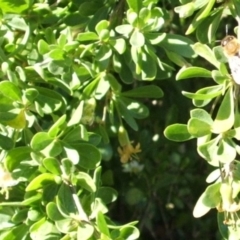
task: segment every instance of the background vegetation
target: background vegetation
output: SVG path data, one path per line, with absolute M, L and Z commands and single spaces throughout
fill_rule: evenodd
M 199 0 L 194 1 L 122 0 L 48 0 L 5 0 L 0 2 L 1 15 L 0 36 L 0 56 L 1 62 L 0 79 L 0 158 L 1 162 L 0 181 L 1 190 L 0 217 L 0 239 L 63 239 L 103 239 L 143 239 L 238 239 L 238 216 L 239 170 L 237 161 L 239 133 L 238 91 L 228 72 L 225 58 L 217 41 L 224 37 L 226 23 L 231 34 L 237 31 L 240 1 L 231 1 Z M 227 174 L 226 166 L 233 166 Z M 212 174 L 206 183 L 206 177 L 214 170 Z

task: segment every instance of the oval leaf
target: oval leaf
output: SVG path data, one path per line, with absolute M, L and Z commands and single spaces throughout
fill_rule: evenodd
M 205 78 L 212 78 L 211 73 L 210 71 L 203 68 L 197 67 L 187 67 L 183 66 L 185 67 L 181 68 L 179 72 L 177 73 L 176 80 L 180 80 L 190 78 L 202 77 Z
M 145 86 L 137 88 L 121 93 L 121 95 L 125 96 L 126 97 L 133 97 L 142 98 L 140 97 L 147 98 L 159 98 L 163 97 L 164 94 L 162 90 L 158 86 L 154 85 L 147 85 L 149 86 Z
M 188 130 L 191 135 L 195 137 L 201 137 L 207 135 L 211 133 L 211 125 L 210 125 L 207 123 L 196 118 L 191 118 L 188 122 Z
M 215 120 L 212 126 L 212 131 L 215 133 L 221 133 L 225 132 L 230 129 L 231 129 L 233 125 L 235 120 L 234 111 L 234 101 L 233 90 L 231 87 L 227 92 L 220 106 Z
M 54 175 L 50 173 L 45 173 L 41 174 L 36 177 L 30 182 L 26 188 L 26 191 L 31 191 L 36 190 L 45 186 L 53 182 L 55 182 L 55 175 Z
M 214 65 L 217 69 L 220 69 L 220 63 L 216 58 L 213 52 L 207 45 L 203 44 L 202 44 L 198 42 L 193 45 L 193 48 L 197 54 L 205 59 L 210 63 Z
M 168 126 L 164 131 L 164 136 L 170 140 L 178 142 L 186 141 L 191 139 L 194 137 L 188 132 L 188 128 L 187 125 L 183 124 L 175 124 Z

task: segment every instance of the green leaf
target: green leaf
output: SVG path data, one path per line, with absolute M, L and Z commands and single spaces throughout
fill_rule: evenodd
M 19 77 L 21 81 L 26 82 L 26 76 L 25 72 L 22 67 L 18 66 L 15 68 L 15 69 L 18 74 Z
M 56 61 L 50 61 L 48 65 L 48 68 L 51 73 L 55 75 L 61 74 L 62 70 L 64 67 L 63 62 L 62 64 L 61 60 L 64 60 L 64 51 L 60 48 L 56 48 L 54 49 L 49 51 L 47 55 L 47 56 Z
M 141 8 L 141 9 L 139 13 L 139 18 L 143 20 L 144 22 L 148 21 L 151 17 L 151 13 L 150 9 L 149 9 L 145 7 Z
M 149 114 L 149 111 L 147 107 L 143 104 L 141 102 L 135 101 L 131 99 L 125 97 L 121 97 L 121 99 L 122 101 L 129 111 L 129 112 L 133 118 L 140 119 L 146 118 Z
M 211 183 L 215 181 L 220 177 L 221 171 L 220 169 L 216 169 L 214 170 L 210 173 L 206 179 L 206 181 L 207 183 Z
M 188 64 L 188 62 L 181 56 L 173 52 L 169 51 L 165 49 L 165 51 L 169 60 L 175 64 L 181 67 L 189 65 Z
M 93 179 L 95 184 L 97 188 L 97 189 L 101 186 L 102 182 L 101 180 L 102 174 L 102 167 L 100 166 L 98 166 L 94 171 Z
M 213 10 L 210 16 L 204 19 L 203 20 L 197 28 L 196 31 L 197 37 L 199 42 L 206 43 L 208 43 L 207 42 L 211 44 L 216 38 L 216 32 L 220 22 L 224 8 L 219 8 L 214 10 Z M 207 28 L 205 27 L 208 26 Z
M 225 83 L 223 82 L 227 80 L 225 79 L 229 79 L 228 78 L 227 76 L 222 74 L 221 72 L 217 70 L 213 70 L 212 73 L 212 77 L 217 84 L 220 84 L 218 85 Z
M 228 225 L 227 225 L 223 222 L 225 222 L 226 215 L 225 217 L 225 212 L 218 212 L 217 215 L 218 227 L 221 234 L 224 239 L 228 239 L 229 236 Z
M 10 228 L 14 226 L 15 225 L 11 220 L 12 216 L 13 216 L 15 211 L 14 210 L 13 208 L 7 207 L 2 208 L 1 206 L 0 215 L 1 220 L 0 225 L 0 229 L 1 231 L 7 229 L 5 228 Z
M 49 45 L 42 39 L 41 38 L 38 42 L 37 47 L 38 45 L 38 50 L 41 55 L 43 55 L 49 52 Z
M 92 211 L 90 217 L 89 215 L 90 219 L 92 218 L 96 218 L 97 215 L 100 210 L 103 214 L 104 214 L 108 212 L 108 208 L 106 206 L 101 200 L 102 199 L 96 198 L 95 197 L 95 201 L 92 204 L 91 209 Z
M 15 168 L 23 161 L 27 159 L 31 159 L 30 154 L 32 150 L 30 147 L 26 146 L 22 147 L 18 147 L 14 148 L 9 151 L 8 152 L 5 159 L 5 164 L 7 168 L 10 172 Z
M 101 76 L 95 91 L 95 98 L 98 100 L 102 99 L 106 94 L 108 91 L 110 87 L 110 84 L 108 80 L 107 75 L 103 74 L 105 75 Z
M 29 233 L 29 226 L 27 226 L 27 225 L 23 223 L 19 225 L 12 228 L 11 227 L 11 231 L 9 231 L 5 236 L 4 234 L 4 239 L 16 239 L 16 235 L 18 239 L 26 239 Z
M 237 0 L 233 0 L 233 4 L 235 8 L 236 14 L 239 15 L 240 13 L 240 5 L 238 1 Z
M 188 122 L 188 131 L 192 136 L 197 137 L 201 137 L 207 135 L 211 133 L 211 125 L 210 125 L 207 123 L 196 118 L 191 118 Z
M 100 32 L 99 36 L 99 40 L 102 42 L 108 42 L 110 35 L 110 33 L 108 29 L 104 29 Z
M 38 92 L 35 88 L 29 88 L 25 89 L 25 95 L 24 95 L 29 102 L 32 103 L 33 103 L 36 98 L 37 97 L 39 93 Z
M 104 30 L 108 29 L 109 25 L 109 21 L 105 20 L 102 20 L 98 22 L 95 28 L 96 31 L 98 35 L 100 35 L 102 30 Z
M 24 198 L 23 202 L 22 200 L 22 205 L 26 206 L 30 206 L 33 204 L 31 203 L 35 203 L 39 204 L 39 203 L 42 199 L 42 195 L 44 194 L 37 192 L 36 194 L 36 191 L 29 191 L 31 192 L 26 192 Z
M 152 45 L 156 45 L 160 43 L 165 39 L 166 35 L 166 33 L 145 33 L 144 35 L 146 40 L 148 40 Z
M 109 6 L 103 5 L 103 2 L 97 1 L 93 1 L 93 3 L 96 9 L 96 6 L 97 8 L 97 11 L 94 11 L 93 15 L 89 23 L 88 24 L 88 28 L 90 31 L 94 31 L 95 30 L 95 26 L 96 26 L 98 22 L 104 19 L 108 19 L 109 13 Z M 87 5 L 89 5 L 89 2 L 86 2 Z M 99 4 L 100 4 L 100 7 L 97 7 Z
M 62 164 L 62 168 L 61 170 L 63 171 L 63 175 L 67 176 L 67 177 L 71 176 L 71 175 L 74 171 L 75 168 L 72 162 L 72 161 L 67 158 L 65 158 L 61 160 Z
M 40 93 L 39 94 L 36 99 L 37 102 L 41 108 L 44 113 L 49 114 L 53 112 L 58 110 L 64 105 L 63 100 L 61 95 L 55 91 L 46 88 L 40 87 L 36 87 L 35 85 L 36 90 Z
M 28 210 L 29 210 L 28 208 L 24 208 L 24 209 L 19 210 L 13 215 L 11 220 L 15 223 L 19 224 L 20 223 L 26 220 L 28 215 Z
M 203 104 L 209 103 L 209 101 L 204 101 L 205 100 L 210 100 L 222 94 L 222 91 L 214 92 L 214 90 L 219 90 L 219 87 L 214 86 L 212 87 L 206 87 L 208 88 L 198 90 L 198 92 L 196 93 L 189 93 L 191 92 L 182 91 L 182 93 L 184 96 L 194 100 L 194 105 L 198 106 L 200 105 L 201 107 L 200 103 Z M 205 92 L 210 92 L 207 94 L 205 94 Z M 204 94 L 200 93 L 203 92 L 204 92 Z M 198 101 L 201 100 L 203 100 L 202 101 Z
M 63 152 L 66 156 L 74 165 L 78 164 L 78 163 L 80 159 L 79 154 L 76 149 L 75 150 L 72 146 L 65 142 L 62 142 Z
M 79 45 L 80 44 L 76 41 L 74 41 L 66 43 L 63 47 L 63 50 L 67 52 L 70 52 L 76 49 Z
M 101 213 L 103 212 L 98 212 L 96 219 L 96 222 L 99 229 L 101 233 L 105 234 L 106 236 L 110 237 L 110 233 L 105 219 L 103 214 Z
M 9 150 L 13 148 L 14 144 L 13 140 L 10 138 L 4 135 L 0 134 L 0 148 L 2 149 Z
M 0 84 L 0 95 L 1 95 L 7 98 L 11 101 L 21 101 L 21 98 L 22 94 L 20 90 L 14 83 L 7 81 L 1 81 Z
M 234 101 L 233 90 L 231 87 L 227 92 L 220 106 L 215 120 L 212 126 L 212 131 L 215 133 L 222 133 L 232 128 L 233 125 L 235 120 L 234 111 Z
M 221 183 L 214 183 L 206 188 L 206 189 L 200 197 L 197 202 L 194 208 L 193 212 L 193 216 L 196 218 L 202 217 L 204 215 L 212 208 L 214 208 L 220 204 L 221 200 L 221 196 L 219 191 L 220 189 Z
M 119 38 L 117 39 L 111 39 L 109 42 L 111 45 L 119 54 L 123 54 L 125 52 L 126 48 L 126 43 L 124 39 L 123 38 Z
M 142 55 L 143 51 L 142 48 L 138 48 L 134 46 L 132 46 L 131 49 L 131 55 L 132 59 L 135 64 L 135 71 L 137 75 L 141 74 L 142 70 L 142 59 L 143 59 Z
M 238 127 L 230 130 L 226 133 L 228 137 L 233 138 L 237 138 L 235 139 L 240 140 L 240 127 Z
M 127 3 L 130 9 L 131 8 L 132 9 L 137 13 L 139 12 L 142 6 L 142 1 L 140 0 L 127 0 Z
M 80 123 L 80 121 L 82 117 L 84 102 L 85 101 L 80 101 L 78 107 L 74 110 L 73 111 L 73 112 L 69 121 L 67 124 L 67 126 L 72 126 Z
M 92 234 L 93 236 L 94 231 L 94 227 L 88 223 L 84 223 L 86 222 L 82 223 L 78 226 L 77 231 L 77 239 L 86 240 L 92 239 L 91 238 Z
M 105 125 L 99 125 L 98 131 L 100 135 L 102 138 L 104 144 L 108 144 L 109 142 L 109 138 L 107 130 Z M 109 148 L 105 149 L 106 148 L 102 149 L 104 150 L 100 149 L 103 159 L 106 160 L 106 159 L 110 160 L 112 156 L 112 151 L 110 145 Z M 99 143 L 101 141 L 100 139 Z
M 130 38 L 130 44 L 135 47 L 138 48 L 142 47 L 145 43 L 145 39 L 143 34 L 137 29 L 135 29 Z
M 138 22 L 138 14 L 131 9 L 130 8 L 127 12 L 127 20 L 130 24 L 136 28 L 138 24 L 139 20 Z
M 0 119 L 1 123 L 2 123 L 13 120 L 17 117 L 20 111 L 20 109 L 16 109 L 11 101 L 8 101 L 10 100 L 4 97 L 2 99 L 0 95 Z
M 174 10 L 177 14 L 178 13 L 180 18 L 185 18 L 189 17 L 194 13 L 195 9 L 194 4 L 193 2 L 188 2 L 190 3 L 187 3 L 183 5 L 175 7 Z
M 61 33 L 58 39 L 57 38 L 57 42 L 60 48 L 62 48 L 66 45 L 68 41 L 67 37 L 71 34 L 68 28 L 63 31 Z
M 218 159 L 221 163 L 225 163 L 229 164 L 234 160 L 235 160 L 237 154 L 236 150 L 236 146 L 231 139 L 229 139 L 225 138 L 227 139 L 222 139 L 219 144 L 217 154 L 219 155 Z
M 96 190 L 96 188 L 95 184 L 93 180 L 87 173 L 83 172 L 78 172 L 78 173 L 75 177 L 77 178 L 78 182 L 79 185 L 83 188 L 89 191 L 90 192 L 95 192 Z
M 124 92 L 121 93 L 121 95 L 126 97 L 149 98 L 159 98 L 163 97 L 163 92 L 158 86 L 154 85 L 147 85 L 149 86 L 144 86 L 140 87 Z
M 56 203 L 52 202 L 49 202 L 46 207 L 46 212 L 49 218 L 54 221 L 62 220 L 64 218 L 59 211 L 57 207 Z
M 42 164 L 43 162 L 44 167 L 51 173 L 55 175 L 61 175 L 62 171 L 61 173 L 60 163 L 59 162 L 56 158 L 50 157 L 43 159 Z
M 112 188 L 108 187 L 100 187 L 97 192 L 96 197 L 100 198 L 105 204 L 108 204 L 114 202 L 117 198 L 118 194 L 116 190 Z
M 165 38 L 160 42 L 159 46 L 163 48 L 164 50 L 165 48 L 169 51 L 175 52 L 175 53 L 180 55 L 184 57 L 191 58 L 195 57 L 196 55 L 193 50 L 191 46 L 192 44 L 193 46 L 193 41 L 188 38 L 185 37 L 180 35 L 171 34 L 167 34 Z
M 194 6 L 197 11 L 199 9 L 202 8 L 207 5 L 208 1 L 209 0 L 198 0 L 194 2 Z
M 81 124 L 73 128 L 72 129 L 72 130 L 67 133 L 67 135 L 62 139 L 65 141 L 69 143 L 74 142 L 81 140 L 88 141 L 88 134 L 86 129 L 83 124 L 82 126 Z
M 178 142 L 186 141 L 191 139 L 194 137 L 188 132 L 188 128 L 187 125 L 183 124 L 175 124 L 168 126 L 164 131 L 164 136 L 170 140 Z
M 75 234 L 78 226 L 78 222 L 75 220 L 71 218 L 63 218 L 54 222 L 56 223 L 55 224 L 57 228 L 60 232 L 65 234 L 65 236 L 60 240 L 69 240 L 69 236 L 68 234 L 74 230 L 75 230 L 74 234 Z
M 184 67 L 186 66 L 182 67 L 178 73 L 177 72 L 176 80 L 180 80 L 190 78 L 195 78 L 200 77 L 207 78 L 211 78 L 212 76 L 210 71 L 203 68 L 197 67 Z
M 100 80 L 100 76 L 99 76 L 94 79 L 84 88 L 83 93 L 83 94 L 85 98 L 89 98 L 92 97 L 92 96 L 94 93 L 97 87 Z
M 103 71 L 108 67 L 110 59 L 112 55 L 112 50 L 109 45 L 108 45 L 102 44 L 104 45 L 101 45 L 95 57 L 96 59 L 98 69 L 99 67 L 99 72 Z
M 83 33 L 79 33 L 77 37 L 77 40 L 81 42 L 90 41 L 95 41 L 99 39 L 97 38 L 99 38 L 97 34 L 93 32 L 81 32 Z
M 0 6 L 1 10 L 5 13 L 21 13 L 29 8 L 30 2 L 30 0 L 20 0 L 22 1 L 16 0 L 5 0 L 0 2 Z
M 227 63 L 228 61 L 228 59 L 225 54 L 223 50 L 223 47 L 221 46 L 217 46 L 213 48 L 213 52 L 216 58 L 221 63 Z
M 72 192 L 69 186 L 63 183 L 60 188 L 58 192 L 57 198 L 56 201 L 58 209 L 61 214 L 66 217 L 71 217 L 69 216 L 73 215 L 77 214 L 77 210 L 72 194 Z
M 80 6 L 78 11 L 79 11 L 82 16 L 90 16 L 94 14 L 102 5 L 103 7 L 103 3 L 95 0 L 93 0 L 89 1 L 81 2 Z M 78 7 L 78 4 L 77 5 Z
M 209 101 L 210 100 L 215 97 L 220 95 L 222 93 L 221 88 L 223 87 L 219 86 L 210 86 L 212 87 L 207 87 L 199 90 L 195 93 L 185 92 L 187 91 L 182 91 L 182 94 L 187 97 L 191 99 L 194 99 L 194 105 L 199 106 L 199 105 L 202 106 L 202 105 L 205 106 Z M 204 101 L 207 100 L 208 100 L 208 101 Z M 203 101 L 200 101 L 201 100 Z
M 92 145 L 91 144 L 83 143 L 71 143 L 72 147 L 77 150 L 80 156 L 80 161 L 78 164 L 82 167 L 86 169 L 95 169 L 99 164 L 101 159 L 101 155 L 98 149 Z
M 210 0 L 205 8 L 203 8 L 198 12 L 189 26 L 189 27 L 186 32 L 186 36 L 187 35 L 193 32 L 201 22 L 202 20 L 208 16 L 213 6 L 214 6 L 215 0 Z
M 121 117 L 123 118 L 130 127 L 136 131 L 138 130 L 138 126 L 135 120 L 132 115 L 129 111 L 126 105 L 123 100 L 119 97 L 114 101 L 114 104 Z
M 30 191 L 37 190 L 37 189 L 45 187 L 45 186 L 50 184 L 54 182 L 55 182 L 55 175 L 54 175 L 51 173 L 43 173 L 41 174 L 36 177 L 30 182 L 26 188 L 26 191 Z
M 56 240 L 60 238 L 60 234 L 59 232 L 53 223 L 48 220 L 44 218 L 42 218 L 42 219 L 32 225 L 29 230 L 30 232 L 31 239 L 37 239 L 35 240 L 45 239 L 49 239 Z
M 34 222 L 38 221 L 39 220 L 43 217 L 43 215 L 40 210 L 39 210 L 35 208 L 30 208 L 28 211 L 27 215 L 28 219 Z
M 139 238 L 140 234 L 138 229 L 136 227 L 127 225 L 128 226 L 125 226 L 121 228 L 120 229 L 120 235 L 122 238 L 123 239 L 135 240 Z
M 132 46 L 131 49 L 131 55 L 132 59 L 135 64 L 135 71 L 137 75 L 140 75 L 142 71 L 142 48 L 137 48 L 134 46 Z
M 37 132 L 39 133 L 35 134 L 31 141 L 31 147 L 36 151 L 40 151 L 47 147 L 51 143 L 54 141 L 54 138 L 50 137 L 48 133 L 44 132 Z
M 49 57 L 53 59 L 51 60 L 50 60 L 47 66 L 48 71 L 54 75 L 60 75 L 64 74 L 65 68 L 66 67 L 64 62 L 63 61 L 63 52 L 61 52 L 55 49 L 56 50 L 52 50 L 49 54 Z M 43 76 L 44 80 L 45 79 L 47 78 Z
M 121 91 L 122 87 L 120 83 L 118 81 L 112 74 L 108 73 L 105 77 L 105 78 L 109 83 L 113 91 L 118 93 L 119 92 Z
M 202 109 L 193 109 L 193 111 L 192 109 L 190 113 L 191 117 L 191 118 L 195 118 L 206 123 L 210 125 L 214 122 L 213 121 L 209 113 Z
M 209 164 L 210 164 L 217 167 L 218 165 L 219 167 L 219 160 L 221 156 L 218 153 L 219 146 L 218 148 L 219 140 L 219 138 L 217 137 L 213 139 L 198 146 L 198 149 L 197 149 L 200 156 L 207 160 Z
M 53 182 L 45 186 L 43 189 L 42 204 L 45 206 L 48 202 L 55 201 L 56 196 L 58 191 L 60 187 L 62 182 L 63 182 L 60 176 L 56 176 L 55 174 L 55 182 Z
M 131 35 L 130 34 L 133 30 L 134 29 L 133 26 L 132 26 L 129 24 L 122 24 L 124 25 L 120 25 L 115 28 L 116 31 L 121 34 L 127 36 Z
M 212 99 L 218 96 L 222 95 L 223 90 L 223 86 L 221 85 L 216 85 L 214 86 L 206 87 L 199 90 L 194 94 L 191 93 L 183 92 L 183 95 L 192 99 L 193 99 L 193 104 L 198 107 L 202 107 L 207 105 Z
M 13 119 L 7 121 L 4 123 L 11 127 L 15 129 L 22 129 L 26 127 L 26 122 L 25 109 L 21 109 L 17 116 Z
M 145 45 L 142 52 L 141 53 L 140 57 L 142 58 L 141 61 L 141 80 L 153 80 L 156 78 L 157 70 L 158 59 L 154 52 L 146 45 Z
M 60 117 L 51 127 L 48 131 L 48 133 L 49 137 L 53 138 L 58 137 L 56 136 L 62 132 L 60 131 L 63 131 L 65 129 L 66 125 L 66 115 L 64 115 Z
M 200 56 L 207 60 L 207 61 L 213 65 L 218 69 L 220 69 L 220 63 L 216 58 L 212 50 L 206 45 L 202 44 L 198 42 L 199 43 L 195 43 L 193 46 L 194 51 Z

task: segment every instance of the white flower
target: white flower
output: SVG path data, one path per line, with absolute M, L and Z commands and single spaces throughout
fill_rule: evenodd
M 134 160 L 132 161 L 131 161 L 125 164 L 123 164 L 123 172 L 129 172 L 138 173 L 142 171 L 144 167 L 144 165 L 139 163 L 139 162 Z
M 1 166 L 0 167 L 0 187 L 2 188 L 1 193 L 4 194 L 5 192 L 6 196 L 5 194 L 5 199 L 8 199 L 9 195 L 8 188 L 12 186 L 14 186 L 18 184 L 18 181 L 12 178 L 12 177 L 11 173 L 6 170 Z

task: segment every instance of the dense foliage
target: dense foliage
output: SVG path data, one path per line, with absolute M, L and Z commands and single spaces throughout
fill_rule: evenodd
M 0 34 L 0 57 L 1 61 L 0 78 L 0 188 L 0 239 L 48 240 L 87 239 L 93 240 L 174 239 L 218 239 L 239 239 L 239 217 L 240 165 L 236 159 L 240 151 L 237 141 L 240 140 L 240 125 L 238 103 L 238 85 L 232 81 L 222 49 L 216 41 L 224 37 L 226 20 L 231 31 L 240 21 L 240 2 L 236 0 L 228 1 L 203 0 L 187 1 L 128 0 L 0 0 L 1 15 Z M 214 209 L 202 219 L 196 219 L 206 214 L 210 209 Z M 189 81 L 174 81 L 188 79 Z

